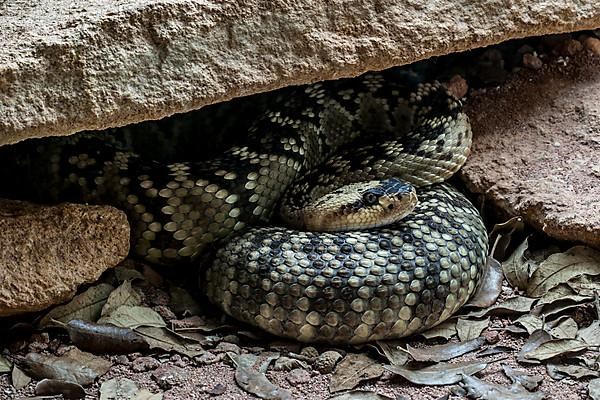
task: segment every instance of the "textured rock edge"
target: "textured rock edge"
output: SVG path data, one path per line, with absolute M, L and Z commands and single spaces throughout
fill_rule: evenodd
M 102 129 L 147 120 L 156 119 L 237 97 L 291 85 L 357 75 L 369 70 L 379 70 L 435 56 L 484 46 L 516 38 L 600 27 L 600 10 L 595 1 L 516 1 L 508 8 L 504 2 L 418 2 L 400 1 L 332 2 L 306 1 L 293 4 L 283 0 L 214 3 L 186 0 L 136 1 L 123 5 L 114 1 L 92 2 L 85 8 L 74 7 L 71 1 L 58 0 L 31 6 L 21 3 L 0 5 L 0 43 L 0 145 L 12 143 L 31 137 L 71 134 L 82 130 Z
M 0 259 L 3 263 L 0 267 L 0 316 L 6 316 L 25 312 L 41 310 L 51 305 L 65 301 L 73 296 L 79 285 L 95 282 L 105 270 L 116 265 L 126 257 L 129 251 L 129 225 L 124 213 L 112 207 L 65 204 L 54 206 L 41 206 L 19 201 L 0 199 L 0 232 L 5 232 L 0 238 Z

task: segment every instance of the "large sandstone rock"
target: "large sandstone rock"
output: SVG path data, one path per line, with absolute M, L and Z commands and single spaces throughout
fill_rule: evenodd
M 72 297 L 79 285 L 96 281 L 102 272 L 117 264 L 125 258 L 129 249 L 129 227 L 125 214 L 112 207 L 65 204 L 51 207 L 33 205 L 18 201 L 0 200 L 0 275 L 0 317 L 28 311 L 36 311 L 66 300 Z
M 575 62 L 571 59 L 566 67 L 556 63 L 538 72 L 529 72 L 494 90 L 472 97 L 467 111 L 471 119 L 474 135 L 473 152 L 460 174 L 470 190 L 483 195 L 486 200 L 513 215 L 521 215 L 531 225 L 558 239 L 583 242 L 600 249 L 600 57 L 580 55 Z
M 248 0 L 243 1 L 141 0 L 126 2 L 114 0 L 94 0 L 80 3 L 69 0 L 42 0 L 34 2 L 5 1 L 0 6 L 0 145 L 31 137 L 74 133 L 81 130 L 98 129 L 167 116 L 231 98 L 290 85 L 359 74 L 367 70 L 377 70 L 434 56 L 483 46 L 513 38 L 600 27 L 600 8 L 597 0 L 577 1 L 550 0 L 542 1 L 418 1 L 400 0 L 354 1 L 326 1 Z

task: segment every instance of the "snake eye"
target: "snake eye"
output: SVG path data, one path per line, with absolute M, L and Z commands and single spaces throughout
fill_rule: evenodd
M 374 194 L 370 192 L 368 192 L 363 195 L 363 200 L 365 204 L 369 205 L 373 205 L 377 203 L 378 203 L 378 197 Z

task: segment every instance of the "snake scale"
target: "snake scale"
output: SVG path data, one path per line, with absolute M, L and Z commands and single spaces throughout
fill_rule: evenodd
M 462 166 L 470 150 L 471 130 L 460 103 L 438 83 L 418 83 L 387 72 L 316 84 L 282 92 L 268 111 L 256 118 L 244 140 L 210 160 L 170 163 L 151 161 L 120 146 L 116 138 L 95 134 L 80 134 L 65 138 L 35 142 L 31 154 L 19 156 L 18 169 L 28 171 L 39 200 L 62 199 L 65 192 L 81 201 L 112 204 L 126 211 L 132 228 L 132 253 L 157 264 L 187 264 L 213 247 L 219 248 L 201 280 L 208 298 L 233 317 L 274 334 L 305 342 L 354 343 L 405 336 L 433 327 L 457 311 L 475 290 L 485 261 L 488 247 L 486 230 L 478 213 L 468 200 L 444 181 Z M 313 183 L 324 193 L 333 193 L 344 184 L 397 177 L 417 187 L 418 204 L 406 218 L 383 227 L 327 233 L 291 229 L 272 222 L 285 191 L 292 198 L 308 194 Z

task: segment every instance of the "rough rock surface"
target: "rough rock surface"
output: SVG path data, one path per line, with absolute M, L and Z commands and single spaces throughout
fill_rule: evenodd
M 66 300 L 73 296 L 79 285 L 96 281 L 103 271 L 116 265 L 125 258 L 129 250 L 129 226 L 124 213 L 112 207 L 65 204 L 50 207 L 9 200 L 0 200 L 0 233 L 0 263 L 0 317 L 24 312 L 41 310 L 49 306 Z
M 523 216 L 528 223 L 555 238 L 583 242 L 600 249 L 600 128 L 600 57 L 591 55 L 579 55 L 575 61 L 569 60 L 566 66 L 556 63 L 538 71 L 528 71 L 497 89 L 472 97 L 467 111 L 471 119 L 474 135 L 472 154 L 459 174 L 471 191 L 483 194 L 486 202 L 490 201 L 511 214 Z
M 231 98 L 290 85 L 357 75 L 368 70 L 377 70 L 434 56 L 483 46 L 513 38 L 600 27 L 600 9 L 596 0 L 576 1 L 551 0 L 530 2 L 526 0 L 470 2 L 437 0 L 426 2 L 404 0 L 350 1 L 317 1 L 255 0 L 222 2 L 201 0 L 94 0 L 83 3 L 66 0 L 42 0 L 36 2 L 6 1 L 0 4 L 0 145 L 32 137 L 67 134 L 90 129 L 99 129 L 167 116 Z

